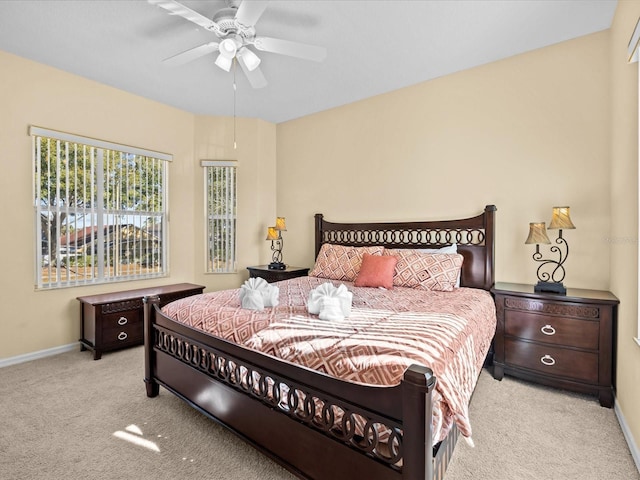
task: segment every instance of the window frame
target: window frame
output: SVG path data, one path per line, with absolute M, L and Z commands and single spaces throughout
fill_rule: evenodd
M 32 199 L 34 211 L 34 252 L 35 256 L 34 277 L 36 290 L 45 290 L 164 277 L 168 275 L 169 269 L 168 245 L 169 199 L 168 192 L 169 188 L 168 165 L 173 159 L 172 155 L 147 149 L 125 145 L 31 125 L 28 130 L 32 145 Z M 162 260 L 156 271 L 142 271 L 144 265 L 140 262 L 140 270 L 131 272 L 112 275 L 109 266 L 109 251 L 97 256 L 84 252 L 84 259 L 90 258 L 97 263 L 92 265 L 91 274 L 83 279 L 79 275 L 62 277 L 58 266 L 53 267 L 49 266 L 50 271 L 55 271 L 55 277 L 46 281 L 42 270 L 46 257 L 43 249 L 45 242 L 41 221 L 42 211 L 55 211 L 61 209 L 60 205 L 44 208 L 42 203 L 38 201 L 41 187 L 40 174 L 41 151 L 39 143 L 41 139 L 49 139 L 56 148 L 56 169 L 60 168 L 62 161 L 57 157 L 64 151 L 64 159 L 70 158 L 69 154 L 72 150 L 74 157 L 78 152 L 78 147 L 82 148 L 82 156 L 88 155 L 90 164 L 82 166 L 85 172 L 89 168 L 91 180 L 82 182 L 83 191 L 88 186 L 92 193 L 88 196 L 94 198 L 93 189 L 104 189 L 104 175 L 98 175 L 94 178 L 96 168 L 103 166 L 102 162 L 119 161 L 130 156 L 134 156 L 137 163 L 144 156 L 146 162 L 161 162 L 155 168 L 160 168 L 161 175 L 160 190 L 161 209 L 157 211 L 130 210 L 125 208 L 105 207 L 103 202 L 94 201 L 92 206 L 78 209 L 77 205 L 67 205 L 66 213 L 78 218 L 78 210 L 97 216 L 87 227 L 84 219 L 80 222 L 83 228 L 92 228 L 95 233 L 91 233 L 91 242 L 99 252 L 106 250 L 104 240 L 110 238 L 114 239 L 113 261 L 121 264 L 120 238 L 116 232 L 122 232 L 132 225 L 136 227 L 135 220 L 140 219 L 146 214 L 160 219 L 161 229 L 159 256 Z M 133 234 L 140 240 L 135 240 L 132 248 L 125 246 L 128 254 L 131 250 L 139 252 L 154 247 L 149 245 L 149 238 L 144 239 L 141 223 Z M 60 188 L 62 175 L 59 169 L 56 174 L 56 189 Z M 79 231 L 75 230 L 75 239 L 72 245 L 75 253 L 77 248 Z M 115 218 L 130 218 L 133 223 L 118 223 Z M 58 198 L 67 198 L 69 194 L 68 190 Z M 105 221 L 105 217 L 113 216 L 112 222 Z M 74 235 L 67 233 L 67 242 Z M 130 172 L 127 165 L 125 172 Z M 51 253 L 49 245 L 49 257 Z
M 640 18 L 636 24 L 628 45 L 628 59 L 629 63 L 638 63 L 638 123 L 640 126 L 640 62 L 638 61 L 640 56 Z M 637 272 L 638 278 L 638 298 L 640 298 L 640 241 L 637 242 L 638 254 Z M 633 338 L 640 347 L 640 305 L 637 314 L 637 336 Z M 640 196 L 639 194 L 638 213 L 639 211 L 638 226 L 638 235 L 637 239 L 640 239 Z M 638 131 L 638 149 L 639 155 L 638 162 L 640 165 L 640 131 Z M 638 190 L 640 193 L 640 167 L 637 182 Z
M 237 273 L 238 264 L 237 259 L 237 220 L 238 198 L 238 174 L 237 172 L 238 162 L 234 160 L 201 160 L 204 174 L 204 274 L 233 274 Z M 209 182 L 211 175 L 210 168 L 222 168 L 226 169 L 225 176 L 232 172 L 233 182 L 229 190 L 224 191 L 232 196 L 233 203 L 231 213 L 227 207 L 221 219 L 224 228 L 231 233 L 232 238 L 226 237 L 222 244 L 219 242 L 212 242 L 212 234 L 213 228 L 210 224 L 210 218 L 213 214 L 210 209 L 211 205 L 209 192 L 210 186 Z M 213 258 L 217 247 L 223 248 L 223 244 L 225 249 L 230 249 L 231 255 L 225 254 L 225 260 L 223 263 L 227 268 L 213 268 L 214 263 Z

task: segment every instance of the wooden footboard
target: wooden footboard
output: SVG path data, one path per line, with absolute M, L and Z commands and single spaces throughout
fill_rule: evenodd
M 431 396 L 436 380 L 429 368 L 413 365 L 406 372 L 400 386 L 386 387 L 356 385 L 265 355 L 205 334 L 172 320 L 160 312 L 157 297 L 146 297 L 145 302 L 145 379 L 148 397 L 157 396 L 161 385 L 206 415 L 226 427 L 301 478 L 328 479 L 336 480 L 357 478 L 418 480 L 441 478 L 434 469 L 434 464 L 442 474 L 453 446 L 440 448 L 434 460 L 431 431 Z M 377 434 L 381 431 L 389 432 L 384 440 Z

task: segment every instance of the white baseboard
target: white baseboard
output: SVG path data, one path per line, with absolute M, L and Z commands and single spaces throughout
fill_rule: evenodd
M 614 410 L 622 430 L 624 436 L 629 447 L 632 457 L 639 472 L 640 472 L 640 452 L 626 421 L 619 406 L 617 399 L 616 398 L 614 406 Z
M 7 358 L 0 359 L 0 368 L 25 362 L 43 358 L 74 350 L 74 349 L 79 348 L 79 342 L 61 346 L 25 354 Z

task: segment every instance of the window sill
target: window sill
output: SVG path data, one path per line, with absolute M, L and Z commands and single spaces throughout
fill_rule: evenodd
M 636 338 L 634 336 L 634 340 L 640 347 L 640 338 Z M 640 337 L 640 335 L 638 336 Z

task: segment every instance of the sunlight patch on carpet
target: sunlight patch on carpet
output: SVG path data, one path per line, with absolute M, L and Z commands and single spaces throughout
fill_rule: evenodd
M 143 438 L 143 432 L 138 426 L 134 425 L 128 425 L 124 430 L 126 431 L 117 431 L 112 435 L 118 438 L 134 444 L 155 452 L 160 452 L 160 449 L 156 443 L 150 440 Z

